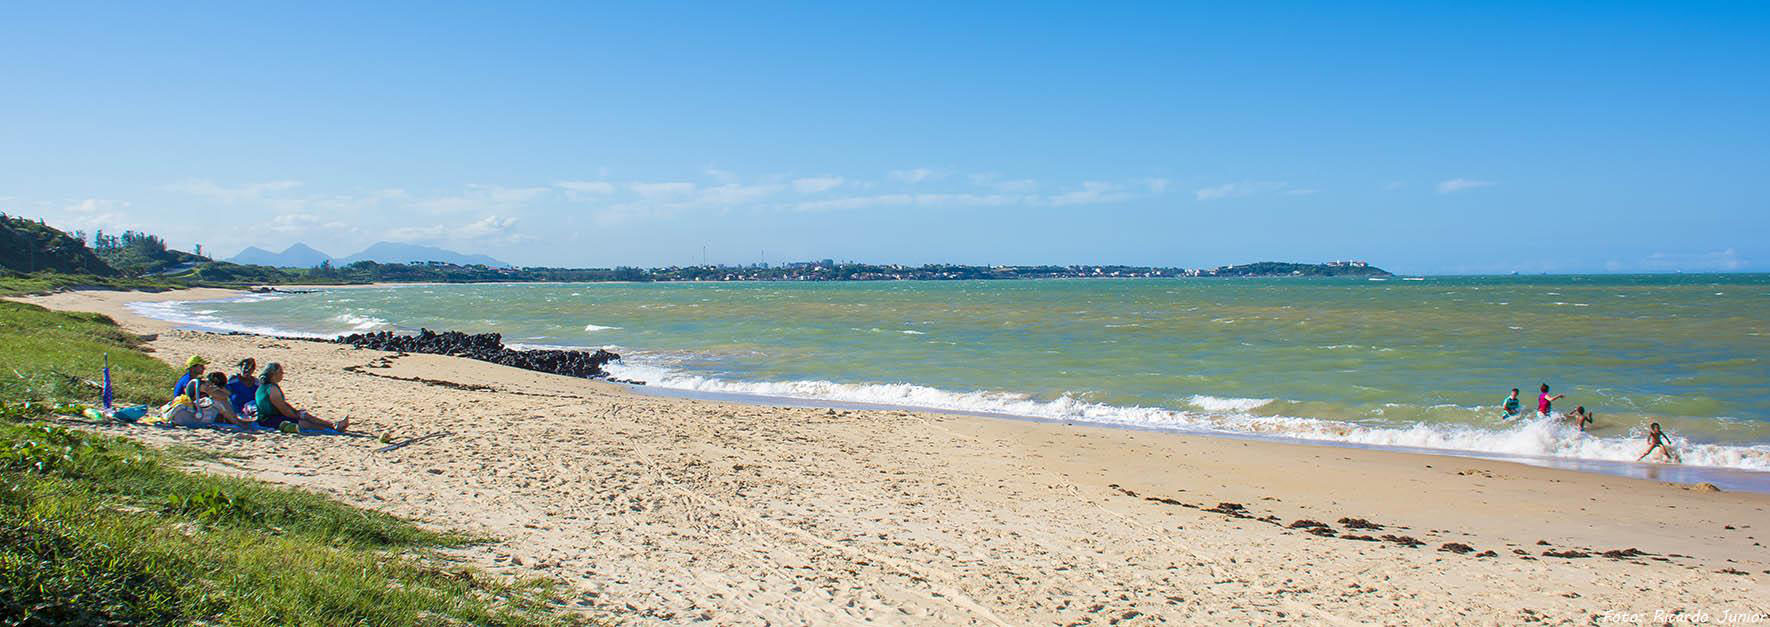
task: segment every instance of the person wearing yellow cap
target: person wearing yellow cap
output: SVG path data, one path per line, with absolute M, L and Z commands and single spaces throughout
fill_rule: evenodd
M 185 373 L 177 382 L 173 390 L 173 397 L 183 394 L 189 384 L 193 381 L 201 381 L 207 361 L 200 356 L 192 355 L 185 363 Z M 190 399 L 194 402 L 198 399 Z

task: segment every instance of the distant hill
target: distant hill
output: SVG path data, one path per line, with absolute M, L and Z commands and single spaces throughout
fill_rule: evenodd
M 1393 276 L 1389 272 L 1361 261 L 1332 262 L 1323 264 L 1303 264 L 1267 261 L 1241 265 L 1224 266 L 1208 272 L 1211 276 L 1234 277 L 1268 277 L 1301 276 L 1329 277 L 1336 276 L 1367 277 L 1382 277 Z
M 484 265 L 490 267 L 508 268 L 510 264 L 485 255 L 466 254 L 435 247 L 419 245 L 387 242 L 378 242 L 355 254 L 334 261 L 334 265 L 347 265 L 360 261 L 371 261 L 387 264 L 400 264 L 412 262 L 440 262 L 466 266 L 471 265 Z
M 86 274 L 100 276 L 114 276 L 116 272 L 88 248 L 82 239 L 35 221 L 0 214 L 0 268 L 23 273 L 50 271 L 71 274 Z
M 332 259 L 329 255 L 301 243 L 295 243 L 278 254 L 256 247 L 249 247 L 228 260 L 235 264 L 295 268 L 312 268 Z

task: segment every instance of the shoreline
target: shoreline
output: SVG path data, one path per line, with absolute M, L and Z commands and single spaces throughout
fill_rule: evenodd
M 1238 431 L 1155 426 L 1104 420 L 1092 420 L 965 408 L 873 402 L 850 399 L 777 395 L 761 392 L 696 390 L 653 385 L 633 389 L 643 394 L 693 399 L 708 399 L 759 405 L 779 405 L 847 409 L 902 410 L 990 418 L 1128 429 L 1159 433 L 1395 452 L 1458 458 L 1495 460 L 1545 467 L 1684 484 L 1709 483 L 1726 490 L 1770 493 L 1770 470 L 1698 465 L 1673 464 L 1505 452 L 1477 449 L 1447 448 L 1315 438 L 1304 435 L 1271 435 Z M 198 322 L 176 322 L 149 317 L 145 318 L 180 328 L 227 333 L 268 334 L 273 329 L 232 325 L 211 326 Z M 230 293 L 224 290 L 219 294 L 205 292 L 191 302 L 225 299 L 255 294 L 249 290 Z M 538 347 L 593 352 L 598 347 L 553 345 L 542 345 Z M 349 286 L 356 288 L 439 285 L 452 284 L 418 283 Z M 294 337 L 310 335 L 302 332 L 287 331 L 274 335 Z M 131 302 L 163 301 L 180 299 L 155 297 Z M 124 304 L 128 315 L 140 315 L 135 310 Z M 327 289 L 325 285 L 289 289 Z M 512 347 L 526 350 L 520 343 Z
M 208 430 L 103 427 L 99 429 L 163 444 L 192 444 L 227 454 L 203 468 L 303 487 L 383 511 L 504 538 L 504 543 L 462 550 L 461 558 L 504 574 L 552 576 L 568 583 L 590 607 L 627 608 L 642 621 L 963 623 L 978 624 L 1169 619 L 1193 622 L 1517 622 L 1542 618 L 1586 623 L 1621 611 L 1764 612 L 1770 590 L 1770 553 L 1762 537 L 1770 496 L 1467 458 L 885 409 L 823 409 L 648 396 L 618 386 L 433 355 L 398 355 L 328 344 L 176 330 L 128 311 L 130 297 L 192 298 L 128 293 L 59 295 L 25 301 L 110 314 L 132 332 L 158 334 L 149 346 L 168 363 L 195 352 L 222 364 L 247 355 L 288 364 L 291 401 L 325 416 L 351 415 L 356 429 L 403 438 L 444 431 L 451 435 L 385 454 L 374 439 L 229 434 Z M 1599 554 L 1627 548 L 1652 555 L 1608 558 Z M 1316 520 L 1332 532 L 1305 533 Z

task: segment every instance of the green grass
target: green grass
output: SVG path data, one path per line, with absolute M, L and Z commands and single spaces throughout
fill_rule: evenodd
M 178 371 L 141 351 L 139 338 L 121 329 L 109 318 L 100 314 L 57 312 L 33 305 L 0 300 L 0 398 L 23 400 L 96 400 L 100 395 L 104 354 L 109 354 L 116 402 L 156 404 L 169 400 Z
M 29 274 L 0 273 L 0 296 L 18 296 L 50 293 L 65 290 L 82 289 L 143 290 L 160 291 L 194 286 L 190 282 L 163 278 L 127 278 L 53 273 L 46 272 Z
M 436 550 L 480 541 L 464 534 L 430 531 L 390 515 L 352 507 L 315 494 L 255 481 L 186 471 L 180 466 L 214 454 L 194 449 L 155 449 L 135 441 L 42 423 L 57 402 L 94 399 L 97 390 L 57 380 L 85 368 L 108 350 L 120 382 L 120 395 L 143 400 L 162 395 L 175 371 L 136 349 L 136 341 L 102 316 L 56 312 L 0 301 L 0 356 L 6 377 L 25 382 L 0 387 L 0 624 L 547 624 L 579 622 L 553 598 L 555 584 L 542 581 L 506 582 L 446 563 Z

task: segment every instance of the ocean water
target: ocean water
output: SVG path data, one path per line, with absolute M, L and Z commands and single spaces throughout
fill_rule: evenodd
M 335 289 L 308 294 L 255 295 L 222 301 L 135 304 L 143 314 L 205 328 L 291 335 L 330 336 L 353 331 L 439 329 L 502 333 L 508 345 L 611 348 L 625 356 L 613 373 L 676 390 L 881 404 L 1178 430 L 1584 461 L 1631 461 L 1642 452 L 1645 424 L 1657 420 L 1671 433 L 1686 465 L 1770 471 L 1770 275 L 1658 275 L 1654 276 L 1428 277 L 1421 279 L 1173 279 L 830 283 L 465 285 Z M 1544 381 L 1565 396 L 1557 412 L 1583 405 L 1597 414 L 1597 424 L 1584 435 L 1557 418 L 1535 419 L 1535 389 Z M 1526 420 L 1501 421 L 1499 405 L 1511 387 L 1521 388 Z

